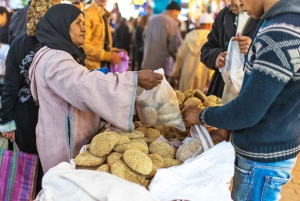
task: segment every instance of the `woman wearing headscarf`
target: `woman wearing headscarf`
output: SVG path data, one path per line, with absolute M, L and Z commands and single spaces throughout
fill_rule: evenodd
M 52 167 L 64 161 L 68 161 L 76 156 L 82 146 L 88 143 L 99 130 L 101 117 L 119 129 L 132 131 L 134 127 L 132 120 L 133 119 L 136 91 L 138 85 L 143 88 L 147 89 L 151 89 L 161 83 L 162 79 L 162 75 L 149 71 L 144 71 L 136 72 L 132 71 L 119 74 L 108 73 L 106 75 L 99 71 L 94 71 L 90 72 L 84 65 L 85 54 L 83 49 L 79 47 L 84 44 L 85 36 L 84 15 L 77 7 L 66 4 L 60 4 L 51 7 L 39 22 L 36 29 L 37 38 L 40 43 L 29 71 L 29 75 L 31 80 L 31 91 L 35 100 L 39 102 L 40 107 L 37 128 L 36 126 L 37 145 L 44 173 L 45 173 Z
M 44 15 L 48 8 L 55 4 L 59 4 L 61 0 L 33 0 L 27 14 L 27 33 L 16 38 L 11 45 L 6 61 L 6 72 L 4 80 L 4 86 L 1 101 L 2 106 L 0 110 L 0 131 L 4 137 L 11 140 L 15 140 L 19 150 L 27 153 L 38 154 L 37 150 L 35 130 L 38 118 L 38 105 L 33 99 L 30 90 L 30 81 L 28 75 L 28 71 L 34 55 L 35 46 L 39 43 L 35 35 L 36 25 L 41 17 Z M 41 184 L 43 173 L 41 165 L 39 164 L 36 188 L 36 193 L 38 193 L 41 188 Z

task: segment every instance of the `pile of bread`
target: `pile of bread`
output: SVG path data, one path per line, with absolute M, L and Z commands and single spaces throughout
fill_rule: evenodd
M 186 108 L 187 106 L 192 105 L 201 109 L 203 109 L 207 107 L 219 106 L 223 105 L 221 103 L 221 99 L 214 95 L 212 95 L 206 96 L 202 91 L 198 89 L 193 89 L 195 90 L 188 90 L 184 92 L 182 92 L 178 90 L 175 91 L 178 101 L 179 106 L 181 110 Z
M 187 146 L 186 150 L 182 150 L 176 155 L 177 150 L 168 143 L 156 139 L 162 136 L 167 140 L 171 140 L 176 138 L 182 142 L 186 137 L 190 136 L 190 129 L 189 125 L 185 124 L 186 131 L 182 131 L 173 127 L 171 123 L 180 117 L 181 113 L 172 113 L 173 108 L 179 107 L 182 113 L 188 105 L 192 105 L 202 109 L 209 107 L 222 105 L 220 99 L 213 95 L 207 96 L 199 90 L 194 90 L 188 90 L 184 92 L 175 91 L 178 101 L 173 101 L 160 105 L 155 103 L 149 99 L 141 101 L 138 105 L 141 107 L 140 114 L 135 117 L 134 124 L 136 128 L 134 132 L 121 132 L 119 133 L 110 131 L 101 133 L 95 136 L 86 150 L 75 157 L 74 161 L 78 169 L 88 169 L 111 173 L 119 177 L 141 185 L 147 188 L 158 169 L 179 165 L 191 155 L 182 154 L 183 152 L 194 152 L 198 150 L 202 143 L 196 142 Z M 168 126 L 156 125 L 160 122 L 169 122 Z M 207 130 L 210 132 L 214 131 L 216 128 L 207 126 Z M 164 113 L 172 114 L 173 118 L 166 117 Z M 143 117 L 144 122 L 139 121 L 139 117 Z
M 104 132 L 97 135 L 93 138 L 90 145 L 88 146 L 86 151 L 82 152 L 75 157 L 74 160 L 77 169 L 88 169 L 111 173 L 112 174 L 127 180 L 141 185 L 147 188 L 156 172 L 158 168 L 166 168 L 181 164 L 181 161 L 174 159 L 175 155 L 176 149 L 164 141 L 152 140 L 160 136 L 160 132 L 157 130 L 152 128 L 148 128 L 150 138 L 146 137 L 143 133 L 137 130 L 133 132 Z

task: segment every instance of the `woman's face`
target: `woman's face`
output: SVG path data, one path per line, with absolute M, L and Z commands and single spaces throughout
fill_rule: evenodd
M 7 17 L 6 13 L 2 13 L 1 15 L 0 13 L 0 27 L 1 27 L 5 25 L 7 21 Z
M 78 47 L 84 44 L 85 40 L 85 35 L 86 31 L 85 26 L 85 22 L 83 14 L 82 13 L 71 23 L 69 33 L 73 44 L 77 45 Z

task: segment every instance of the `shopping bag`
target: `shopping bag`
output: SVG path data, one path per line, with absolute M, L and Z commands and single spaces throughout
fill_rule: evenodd
M 117 64 L 111 64 L 110 67 L 110 72 L 114 73 L 116 72 L 120 73 L 125 72 L 128 70 L 129 64 L 129 58 L 127 54 L 126 54 L 122 51 L 117 53 L 119 54 L 120 58 L 121 56 L 121 61 Z
M 142 94 L 139 97 L 137 103 L 137 108 L 140 119 L 142 125 L 160 125 L 172 127 L 176 128 L 180 130 L 185 131 L 185 127 L 182 118 L 176 94 L 174 90 L 167 81 L 165 75 L 162 82 L 156 87 L 150 90 L 144 90 Z M 153 71 L 164 75 L 163 68 Z
M 185 161 L 190 158 L 193 158 L 201 154 L 209 149 L 214 146 L 214 145 L 210 136 L 210 135 L 205 126 L 200 125 L 202 126 L 194 125 L 196 126 L 191 126 L 190 131 L 190 133 L 191 137 L 189 137 L 185 138 L 181 145 L 179 147 L 177 151 L 175 156 L 176 158 L 177 159 L 181 161 Z
M 4 144 L 7 140 L 4 140 L 1 147 L 0 154 L 0 201 L 29 201 L 34 199 L 35 195 L 36 184 L 38 163 L 38 156 L 34 154 L 25 153 L 18 150 L 14 141 L 13 146 L 14 151 L 6 150 L 4 148 Z
M 225 83 L 230 89 L 234 94 L 239 93 L 239 92 L 241 88 L 244 76 L 243 65 L 244 65 L 245 57 L 242 53 L 240 53 L 238 42 L 231 39 L 229 43 L 228 52 L 226 56 L 226 63 L 224 67 L 219 69 Z
M 202 136 L 201 142 L 204 146 L 206 150 L 201 154 L 193 158 L 190 158 L 181 165 L 163 169 L 158 169 L 156 174 L 149 185 L 149 191 L 161 201 L 181 200 L 198 201 L 231 201 L 231 193 L 229 189 L 230 183 L 234 173 L 234 149 L 230 142 L 224 141 L 212 147 L 212 141 L 207 138 L 211 136 Z

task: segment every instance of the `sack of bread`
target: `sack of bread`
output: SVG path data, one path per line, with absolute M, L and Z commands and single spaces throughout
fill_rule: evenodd
M 172 127 L 176 128 L 183 131 L 185 130 L 185 128 L 180 111 L 179 105 L 175 91 L 173 89 L 167 81 L 165 76 L 161 84 L 151 90 L 144 90 L 143 92 L 139 97 L 137 103 L 137 108 L 141 124 L 142 125 L 160 125 Z M 164 69 L 160 69 L 154 72 L 160 73 L 164 75 Z

